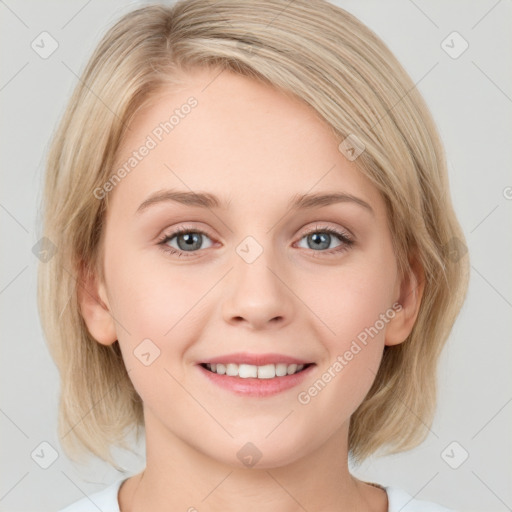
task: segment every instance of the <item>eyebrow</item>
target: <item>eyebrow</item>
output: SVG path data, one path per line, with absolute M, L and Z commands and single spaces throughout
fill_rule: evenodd
M 180 191 L 171 189 L 158 191 L 152 194 L 143 201 L 137 209 L 136 214 L 140 214 L 151 206 L 154 205 L 167 202 L 176 202 L 184 205 L 209 209 L 223 209 L 227 210 L 231 201 L 223 201 L 213 194 L 202 192 Z M 293 210 L 312 209 L 318 207 L 327 206 L 332 204 L 349 202 L 354 203 L 364 208 L 373 215 L 376 215 L 371 206 L 365 201 L 351 194 L 343 193 L 317 193 L 315 194 L 297 194 L 288 202 L 288 209 Z

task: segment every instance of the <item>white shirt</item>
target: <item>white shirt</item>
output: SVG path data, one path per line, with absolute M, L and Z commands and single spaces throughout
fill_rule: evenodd
M 120 512 L 118 500 L 118 492 L 124 480 L 124 478 L 115 482 L 101 491 L 95 493 L 83 498 L 60 510 L 57 512 L 98 512 L 99 509 L 103 512 Z M 387 493 L 389 505 L 388 512 L 456 512 L 438 504 L 428 501 L 416 500 L 405 491 L 395 487 L 385 486 L 381 486 Z

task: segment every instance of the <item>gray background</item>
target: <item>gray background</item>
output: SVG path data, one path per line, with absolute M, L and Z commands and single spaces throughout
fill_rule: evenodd
M 366 480 L 402 487 L 419 499 L 432 500 L 460 510 L 493 512 L 512 510 L 511 465 L 512 384 L 510 374 L 511 350 L 512 262 L 512 176 L 509 171 L 512 134 L 512 2 L 508 0 L 455 1 L 399 0 L 341 0 L 334 2 L 357 16 L 378 34 L 399 58 L 424 96 L 436 120 L 447 151 L 452 198 L 466 236 L 472 266 L 469 295 L 444 351 L 440 369 L 440 394 L 436 418 L 426 441 L 415 450 L 394 456 L 368 459 L 354 474 Z M 42 236 L 38 213 L 44 162 L 50 138 L 91 52 L 106 29 L 122 15 L 144 2 L 74 0 L 65 2 L 0 0 L 0 80 L 2 185 L 0 189 L 0 222 L 3 242 L 0 281 L 1 330 L 2 334 L 0 424 L 1 434 L 0 511 L 53 511 L 116 480 L 122 475 L 102 462 L 92 460 L 88 466 L 75 466 L 64 455 L 56 433 L 59 385 L 57 370 L 45 346 L 36 306 L 36 280 L 37 260 L 31 249 Z M 42 31 L 48 31 L 60 44 L 55 52 L 44 60 L 30 46 Z M 457 58 L 450 57 L 440 44 L 455 30 L 469 43 L 469 48 Z M 117 451 L 120 461 L 133 474 L 144 466 L 144 447 L 139 445 L 139 457 Z M 40 466 L 50 462 L 51 449 L 41 442 L 49 443 L 59 457 L 45 470 Z M 452 468 L 460 463 L 466 451 L 470 457 L 456 469 Z

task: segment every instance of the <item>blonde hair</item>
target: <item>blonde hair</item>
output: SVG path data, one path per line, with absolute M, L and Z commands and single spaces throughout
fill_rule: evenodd
M 99 201 L 92 192 L 103 185 L 112 173 L 118 149 L 134 115 L 163 88 L 178 84 L 181 71 L 203 66 L 224 69 L 252 77 L 310 105 L 326 121 L 340 142 L 352 134 L 365 148 L 354 163 L 379 189 L 386 203 L 400 274 L 410 273 L 412 257 L 416 257 L 424 270 L 424 290 L 418 317 L 406 342 L 386 347 L 373 386 L 350 420 L 349 453 L 357 463 L 383 447 L 390 454 L 409 449 L 424 441 L 433 419 L 436 401 L 436 372 L 438 359 L 466 296 L 469 276 L 467 257 L 455 258 L 453 248 L 465 247 L 465 239 L 452 207 L 443 147 L 430 113 L 415 85 L 386 45 L 352 14 L 323 0 L 215 0 L 187 0 L 171 6 L 149 5 L 126 14 L 105 34 L 88 63 L 55 134 L 48 157 L 42 208 L 44 235 L 58 247 L 54 256 L 39 267 L 38 296 L 41 320 L 50 351 L 60 373 L 59 434 L 64 449 L 71 458 L 90 452 L 118 468 L 109 450 L 113 444 L 126 448 L 126 430 L 144 427 L 142 403 L 128 376 L 117 341 L 108 347 L 92 338 L 82 317 L 77 296 L 81 276 L 90 271 L 103 278 L 101 243 L 108 194 Z

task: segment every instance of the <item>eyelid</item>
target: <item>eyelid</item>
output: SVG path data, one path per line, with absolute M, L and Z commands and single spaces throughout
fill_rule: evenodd
M 346 228 L 340 227 L 335 227 L 325 224 L 322 225 L 318 220 L 316 225 L 302 232 L 295 243 L 299 242 L 305 237 L 313 233 L 321 232 L 333 235 L 341 241 L 341 245 L 333 249 L 319 251 L 309 250 L 315 253 L 319 253 L 313 257 L 331 256 L 335 253 L 340 253 L 346 250 L 355 243 L 355 237 L 351 231 Z M 194 227 L 183 223 L 175 228 L 170 228 L 163 233 L 158 239 L 157 245 L 166 252 L 180 256 L 185 253 L 187 257 L 194 257 L 195 254 L 203 252 L 206 249 L 194 251 L 182 251 L 166 245 L 166 242 L 183 233 L 195 233 L 207 236 L 215 246 L 214 238 L 206 229 Z
M 347 239 L 351 241 L 355 241 L 355 237 L 349 229 L 342 227 L 335 227 L 325 224 L 322 225 L 319 223 L 313 227 L 302 233 L 301 238 L 309 234 L 317 232 L 317 231 L 322 232 L 322 231 L 332 233 L 339 235 L 343 235 Z
M 187 225 L 180 225 L 175 228 L 170 228 L 160 235 L 157 239 L 158 243 L 168 238 L 171 238 L 182 233 L 194 232 L 206 235 L 210 238 L 215 238 L 205 229 Z M 301 234 L 300 238 L 321 230 L 325 230 L 334 233 L 338 232 L 343 235 L 348 239 L 354 242 L 355 237 L 349 229 L 342 227 L 333 227 L 326 224 L 321 225 L 318 222 L 316 225 L 308 229 Z
M 186 225 L 180 225 L 175 228 L 170 228 L 166 230 L 158 237 L 157 241 L 160 242 L 168 238 L 173 238 L 178 235 L 182 233 L 186 233 L 191 232 L 203 234 L 209 237 L 209 238 L 213 238 L 209 232 L 205 229 Z

